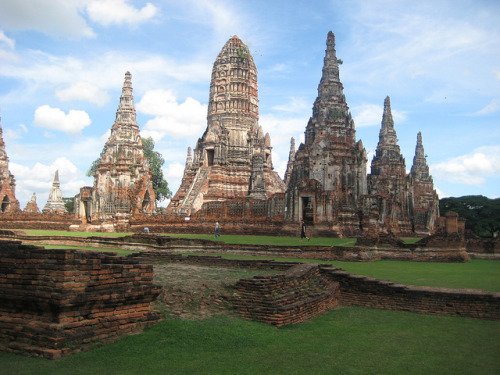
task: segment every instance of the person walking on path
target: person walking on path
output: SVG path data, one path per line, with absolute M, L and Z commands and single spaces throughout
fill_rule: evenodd
M 306 234 L 306 230 L 307 228 L 305 223 L 303 219 L 301 222 L 301 234 L 300 239 L 301 243 L 304 237 L 305 238 L 309 241 L 310 239 Z
M 218 239 L 216 238 L 222 236 L 219 233 L 220 226 L 218 220 L 215 225 L 215 239 Z

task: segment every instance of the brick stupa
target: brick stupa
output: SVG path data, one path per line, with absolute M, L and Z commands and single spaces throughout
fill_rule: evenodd
M 293 222 L 305 221 L 328 230 L 346 234 L 358 231 L 359 225 L 357 214 L 361 195 L 366 194 L 366 152 L 361 141 L 356 141 L 355 125 L 350 113 L 339 77 L 339 68 L 335 48 L 335 35 L 330 31 L 327 37 L 325 57 L 321 80 L 318 87 L 318 95 L 313 107 L 313 112 L 305 131 L 305 143 L 300 145 L 296 155 L 287 189 L 287 203 L 286 220 Z
M 413 163 L 409 176 L 409 200 L 410 210 L 412 217 L 412 228 L 416 233 L 423 234 L 430 234 L 435 228 L 439 215 L 439 198 L 436 191 L 434 190 L 433 179 L 429 172 L 429 168 L 426 161 L 426 157 L 423 146 L 421 131 L 417 136 L 417 141 Z
M 155 210 L 156 206 L 152 180 L 152 173 L 149 168 L 148 160 L 144 155 L 143 147 L 138 125 L 136 121 L 136 111 L 134 105 L 132 85 L 130 72 L 126 72 L 119 105 L 116 114 L 116 119 L 111 129 L 111 133 L 103 149 L 101 159 L 94 177 L 94 186 L 82 188 L 76 202 L 78 208 L 77 216 L 85 218 L 87 222 L 106 221 L 121 219 L 126 220 L 136 214 L 152 214 Z
M 371 174 L 368 175 L 368 195 L 365 199 L 365 208 L 364 217 L 367 221 L 371 221 L 370 226 L 375 229 L 384 226 L 386 231 L 404 232 L 408 233 L 411 229 L 408 206 L 408 195 L 405 160 L 401 153 L 394 125 L 389 95 L 384 102 L 384 109 L 381 128 L 376 153 L 371 164 Z M 364 227 L 368 227 L 367 222 Z
M 9 160 L 6 153 L 5 148 L 5 144 L 3 138 L 3 132 L 1 124 L 1 117 L 0 120 L 0 213 L 10 213 L 20 211 L 19 203 L 15 196 L 15 191 L 16 185 L 14 177 L 10 171 L 8 166 Z
M 214 62 L 211 79 L 206 131 L 197 142 L 192 159 L 189 154 L 180 188 L 172 199 L 167 212 L 180 215 L 190 215 L 200 209 L 205 202 L 225 201 L 237 198 L 250 198 L 264 200 L 276 193 L 284 192 L 285 188 L 283 181 L 273 169 L 271 154 L 271 143 L 269 134 L 265 134 L 258 122 L 259 114 L 258 99 L 257 70 L 253 59 L 248 48 L 237 36 L 233 36 L 226 43 Z

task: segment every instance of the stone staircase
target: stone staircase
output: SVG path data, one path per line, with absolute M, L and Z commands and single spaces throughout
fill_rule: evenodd
M 204 182 L 208 175 L 209 169 L 205 167 L 199 168 L 193 181 L 184 199 L 181 204 L 180 214 L 187 214 L 191 208 L 202 187 Z

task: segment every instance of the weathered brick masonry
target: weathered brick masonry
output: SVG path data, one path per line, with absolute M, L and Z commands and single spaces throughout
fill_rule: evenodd
M 310 264 L 300 264 L 291 268 L 280 275 L 268 275 L 256 276 L 251 279 L 241 279 L 234 288 L 235 292 L 231 299 L 234 306 L 242 317 L 249 320 L 254 320 L 277 326 L 300 323 L 310 319 L 336 306 L 338 302 L 339 288 L 337 283 L 332 281 L 320 274 L 318 266 Z
M 453 289 L 433 287 L 410 286 L 398 284 L 389 281 L 351 274 L 340 269 L 322 266 L 322 272 L 330 278 L 340 283 L 340 304 L 345 305 L 363 306 L 372 308 L 401 311 L 409 311 L 434 315 L 458 315 L 463 317 L 478 318 L 493 320 L 500 320 L 500 293 L 496 293 L 469 289 Z
M 69 353 L 89 348 L 94 344 L 114 341 L 122 335 L 140 331 L 145 327 L 156 323 L 161 317 L 159 312 L 152 310 L 152 304 L 161 291 L 161 287 L 153 284 L 153 265 L 141 264 L 136 260 L 119 257 L 99 252 L 75 250 L 48 250 L 30 245 L 22 245 L 17 241 L 0 241 L 0 350 L 56 359 Z

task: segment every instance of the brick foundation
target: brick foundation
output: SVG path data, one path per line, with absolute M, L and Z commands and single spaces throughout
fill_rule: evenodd
M 329 310 L 337 305 L 339 292 L 338 283 L 331 281 L 320 274 L 318 266 L 309 264 L 301 264 L 291 268 L 280 275 L 267 275 L 257 276 L 251 279 L 241 279 L 234 288 L 235 292 L 231 299 L 235 308 L 242 317 L 249 320 L 253 320 L 277 326 L 300 323 L 310 319 Z
M 119 257 L 99 252 L 75 250 L 48 250 L 14 241 L 0 241 L 0 350 L 55 359 L 73 352 L 87 349 L 98 343 L 113 342 L 123 335 L 142 331 L 142 329 L 157 322 L 161 317 L 160 313 L 152 310 L 152 304 L 161 291 L 161 287 L 153 284 L 153 265 L 140 264 L 136 260 Z
M 434 315 L 456 315 L 464 317 L 489 319 L 490 320 L 500 320 L 500 293 L 496 293 L 469 289 L 454 289 L 431 287 L 408 286 L 364 276 L 354 275 L 337 268 L 322 267 L 322 272 L 334 281 L 339 282 L 340 286 L 340 304 L 399 311 L 409 311 Z

